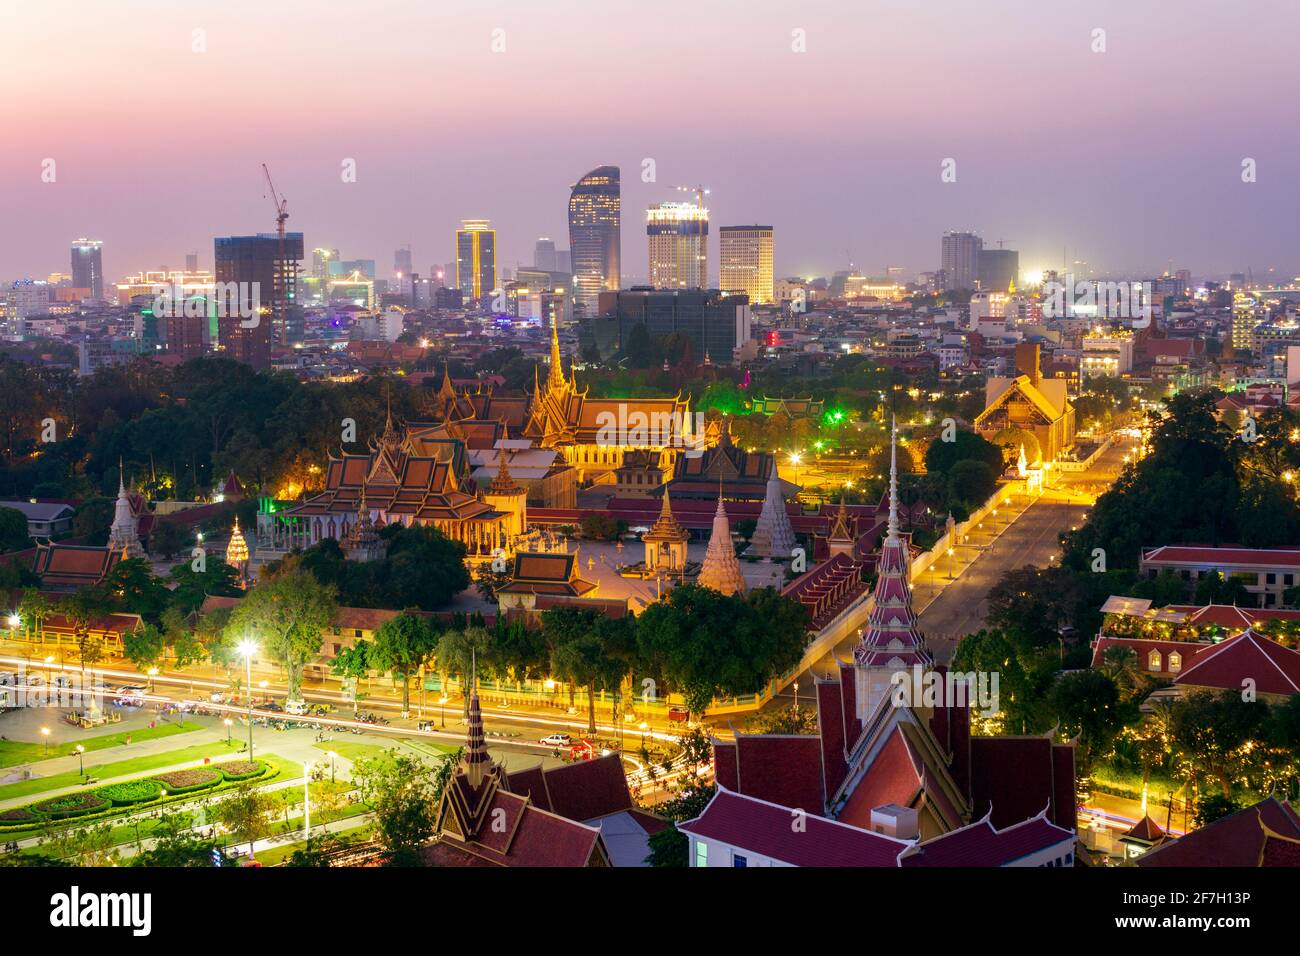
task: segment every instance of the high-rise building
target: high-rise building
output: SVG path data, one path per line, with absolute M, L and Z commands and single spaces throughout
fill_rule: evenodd
M 945 290 L 974 290 L 979 276 L 979 263 L 983 242 L 979 236 L 970 232 L 958 232 L 950 231 L 944 233 L 942 241 L 941 267 L 945 273 Z
M 742 293 L 726 295 L 717 290 L 694 289 L 675 291 L 635 287 L 629 290 L 605 293 L 600 297 L 599 314 L 583 321 L 579 337 L 584 349 L 592 344 L 603 358 L 623 351 L 632 340 L 632 329 L 641 324 L 652 339 L 681 334 L 690 340 L 693 359 L 701 362 L 707 359 L 716 364 L 728 364 L 731 360 L 735 349 L 749 341 L 751 334 L 751 318 L 748 298 Z
M 297 301 L 298 263 L 303 257 L 303 233 L 285 233 L 282 252 L 281 241 L 276 233 L 261 233 L 249 236 L 219 237 L 214 240 L 215 282 L 243 284 L 254 290 L 262 306 L 262 318 L 250 327 L 245 318 L 224 308 L 218 316 L 218 342 L 232 357 L 261 369 L 269 365 L 271 343 L 286 346 L 301 340 L 303 329 L 302 309 Z
M 339 260 L 339 253 L 338 249 L 313 248 L 312 277 L 320 279 L 326 279 L 331 275 L 330 262 Z
M 495 230 L 489 228 L 489 220 L 483 219 L 462 220 L 462 226 L 456 233 L 456 284 L 465 300 L 476 300 L 495 289 L 497 279 L 495 259 Z
M 769 304 L 773 301 L 774 283 L 774 235 L 772 226 L 724 226 L 719 228 L 720 287 L 723 292 L 745 292 L 751 304 Z
M 707 284 L 708 268 L 707 242 L 708 236 L 708 210 L 699 203 L 679 202 L 664 202 L 649 208 L 647 225 L 649 281 L 655 288 L 670 289 L 705 288 Z
M 571 189 L 568 211 L 571 269 L 573 276 L 575 306 L 581 315 L 594 314 L 600 291 L 618 291 L 621 280 L 621 190 L 620 171 L 617 166 L 601 166 L 584 175 Z
M 185 269 L 187 273 L 194 273 L 198 272 L 198 252 L 193 252 L 191 253 L 187 253 L 185 259 Z
M 102 241 L 80 238 L 71 243 L 71 263 L 74 287 L 90 289 L 90 298 L 103 299 Z
M 980 289 L 987 291 L 1008 292 L 1013 284 L 1019 285 L 1019 251 L 999 248 L 997 249 L 981 249 L 978 255 L 978 278 Z
M 411 275 L 414 270 L 412 259 L 412 252 L 409 246 L 396 250 L 394 258 L 394 273 L 405 277 Z
M 533 260 L 533 267 L 548 272 L 555 272 L 557 259 L 555 243 L 550 237 L 539 237 L 535 244 Z

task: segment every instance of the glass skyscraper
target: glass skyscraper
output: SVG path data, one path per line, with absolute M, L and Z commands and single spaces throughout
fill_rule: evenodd
M 456 283 L 466 303 L 491 293 L 496 289 L 495 244 L 495 230 L 489 228 L 489 219 L 463 220 L 461 229 L 456 231 Z
M 74 287 L 89 289 L 91 298 L 103 299 L 102 241 L 82 238 L 74 241 L 71 248 L 71 265 Z
M 568 217 L 575 312 L 580 315 L 594 315 L 600 291 L 616 291 L 620 288 L 621 212 L 620 169 L 615 166 L 601 166 L 584 175 L 572 188 L 568 209 Z

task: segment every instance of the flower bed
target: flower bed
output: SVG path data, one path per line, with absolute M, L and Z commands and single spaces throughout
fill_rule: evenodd
M 159 782 L 169 794 L 180 794 L 192 792 L 209 788 L 222 781 L 222 774 L 215 769 L 205 768 L 194 768 L 154 775 L 151 779 Z
M 258 761 L 234 761 L 216 765 L 214 769 L 218 770 L 227 781 L 237 781 L 251 779 L 262 775 L 265 771 L 265 765 Z
M 108 800 L 116 806 L 125 806 L 156 799 L 161 795 L 162 784 L 155 780 L 146 779 L 113 784 L 98 788 L 94 792 L 98 795 Z
M 7 825 L 29 823 L 36 822 L 39 818 L 26 807 L 17 807 L 0 812 L 0 825 Z
M 92 791 L 62 795 L 30 806 L 32 812 L 48 819 L 61 819 L 95 812 L 106 808 L 109 804 L 107 800 Z

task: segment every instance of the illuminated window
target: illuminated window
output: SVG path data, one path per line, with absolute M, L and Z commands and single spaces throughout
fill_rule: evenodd
M 1153 649 L 1149 654 L 1148 665 L 1150 671 L 1157 672 L 1162 669 L 1162 656 L 1158 650 Z
M 703 867 L 707 868 L 708 864 L 707 845 L 701 841 L 697 841 L 696 846 L 696 858 L 695 863 L 696 867 Z
M 1181 668 L 1181 655 L 1175 651 L 1170 653 L 1169 658 L 1169 670 L 1172 672 L 1178 672 Z

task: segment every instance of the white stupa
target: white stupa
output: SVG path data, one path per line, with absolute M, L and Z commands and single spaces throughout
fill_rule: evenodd
M 788 558 L 796 546 L 796 539 L 786 510 L 781 481 L 774 461 L 766 488 L 766 494 L 747 554 L 765 558 Z
M 744 593 L 746 586 L 731 537 L 728 517 L 721 497 L 719 497 L 717 510 L 713 521 L 712 532 L 696 584 L 707 587 L 726 595 Z
M 110 550 L 123 552 L 125 557 L 136 558 L 143 556 L 143 549 L 139 540 L 137 519 L 132 512 L 130 501 L 121 472 L 121 464 L 119 464 L 119 490 L 115 507 L 115 513 L 109 536 L 108 545 Z

